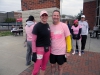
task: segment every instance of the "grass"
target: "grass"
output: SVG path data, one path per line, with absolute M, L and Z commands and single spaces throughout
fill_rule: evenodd
M 0 31 L 0 37 L 3 36 L 8 36 L 13 34 L 9 31 Z

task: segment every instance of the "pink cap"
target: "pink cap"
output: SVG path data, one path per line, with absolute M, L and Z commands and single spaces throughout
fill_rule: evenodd
M 75 24 L 79 21 L 77 20 L 75 20 L 74 23 Z
M 47 11 L 45 10 L 44 10 L 40 12 L 40 16 L 44 15 L 42 14 L 47 14 L 48 15 Z

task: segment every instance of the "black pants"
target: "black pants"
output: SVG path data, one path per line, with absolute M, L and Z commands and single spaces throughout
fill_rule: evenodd
M 96 39 L 98 36 L 98 31 L 96 31 Z
M 81 50 L 84 50 L 85 48 L 87 37 L 87 35 L 82 35 L 81 44 Z M 76 41 L 76 48 L 78 51 L 78 46 Z

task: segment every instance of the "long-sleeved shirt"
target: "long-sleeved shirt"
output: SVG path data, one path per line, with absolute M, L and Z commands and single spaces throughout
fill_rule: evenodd
M 89 29 L 88 24 L 86 21 L 79 21 L 79 25 L 81 25 L 82 29 L 81 35 L 88 35 L 88 27 Z

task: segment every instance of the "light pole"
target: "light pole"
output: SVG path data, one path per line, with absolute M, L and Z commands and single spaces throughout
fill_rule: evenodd
M 60 0 L 60 7 L 61 7 L 60 11 L 61 13 L 60 12 L 61 18 L 61 22 L 62 20 L 62 6 L 63 0 Z
M 96 9 L 97 13 L 96 11 L 96 22 L 99 22 L 97 24 L 99 25 L 97 26 L 100 26 L 99 21 L 100 17 L 100 7 L 99 5 Z

